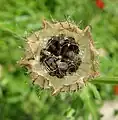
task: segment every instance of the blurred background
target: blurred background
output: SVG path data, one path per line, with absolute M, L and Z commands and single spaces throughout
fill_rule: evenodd
M 0 120 L 118 120 L 118 84 L 90 84 L 81 91 L 73 93 L 62 93 L 56 96 L 51 96 L 51 92 L 47 90 L 43 90 L 38 86 L 32 84 L 26 69 L 21 68 L 17 65 L 17 61 L 23 56 L 23 48 L 18 48 L 24 46 L 24 38 L 27 34 L 40 29 L 42 25 L 42 20 L 46 19 L 51 21 L 51 16 L 55 19 L 59 21 L 64 21 L 68 18 L 73 21 L 83 29 L 88 25 L 91 25 L 93 38 L 96 44 L 96 48 L 100 51 L 100 70 L 101 76 L 106 77 L 118 77 L 118 0 L 0 0 Z

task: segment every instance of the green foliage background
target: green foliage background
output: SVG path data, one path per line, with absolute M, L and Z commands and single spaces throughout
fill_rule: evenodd
M 105 100 L 110 100 L 117 99 L 113 92 L 113 85 L 96 84 L 94 85 L 89 83 L 89 85 L 79 92 L 73 93 L 62 93 L 56 96 L 52 97 L 49 91 L 45 90 L 41 90 L 39 86 L 33 86 L 29 77 L 25 71 L 16 64 L 23 54 L 23 50 L 17 46 L 23 46 L 24 42 L 22 38 L 32 31 L 40 29 L 41 25 L 42 19 L 47 18 L 45 19 L 51 20 L 51 16 L 57 20 L 62 21 L 66 19 L 65 16 L 70 16 L 70 19 L 78 24 L 82 21 L 79 28 L 85 28 L 85 26 L 90 25 L 92 26 L 92 31 L 93 37 L 96 43 L 96 48 L 102 48 L 106 51 L 106 55 L 100 59 L 101 63 L 100 69 L 101 71 L 101 76 L 105 77 L 105 76 L 109 77 L 111 76 L 115 77 L 118 76 L 118 42 L 118 0 L 104 0 L 105 4 L 105 8 L 103 10 L 98 8 L 95 3 L 95 0 L 0 0 L 0 64 L 2 67 L 2 76 L 0 79 L 0 120 L 89 120 L 90 114 L 93 120 L 99 120 L 100 118 L 99 108 Z

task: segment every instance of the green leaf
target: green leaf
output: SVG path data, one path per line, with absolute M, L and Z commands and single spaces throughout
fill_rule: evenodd
M 81 99 L 84 101 L 85 107 L 91 114 L 93 119 L 94 120 L 98 120 L 98 117 L 97 108 L 94 101 L 93 100 L 91 96 L 89 91 L 89 87 L 86 86 L 85 89 L 84 87 L 80 95 Z
M 90 83 L 88 83 L 88 86 L 90 90 L 92 90 L 93 93 L 95 97 L 96 98 L 101 101 L 101 97 L 96 87 L 94 87 L 96 86 Z

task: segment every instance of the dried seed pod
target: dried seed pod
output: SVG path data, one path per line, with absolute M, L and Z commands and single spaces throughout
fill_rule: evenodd
M 96 77 L 97 73 L 97 63 L 96 58 L 97 52 L 95 48 L 94 47 L 93 41 L 91 37 L 90 31 L 90 27 L 88 26 L 83 30 L 82 30 L 75 25 L 67 22 L 63 22 L 51 23 L 44 21 L 44 28 L 43 28 L 39 31 L 33 33 L 27 38 L 26 47 L 25 57 L 19 61 L 20 64 L 26 66 L 31 72 L 31 77 L 34 82 L 35 83 L 40 85 L 40 87 L 45 88 L 52 88 L 53 90 L 53 95 L 54 95 L 62 91 L 76 91 L 84 86 L 86 81 L 91 78 L 92 78 Z

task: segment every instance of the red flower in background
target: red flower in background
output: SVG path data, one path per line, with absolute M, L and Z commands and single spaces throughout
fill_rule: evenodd
M 96 0 L 96 4 L 98 8 L 103 9 L 104 7 L 104 2 L 101 0 Z
M 118 95 L 118 85 L 115 85 L 114 87 L 114 91 L 115 95 Z

